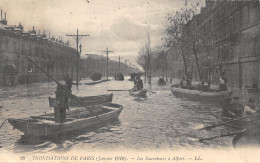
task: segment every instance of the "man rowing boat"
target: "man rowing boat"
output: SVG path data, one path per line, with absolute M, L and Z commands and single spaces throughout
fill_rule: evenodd
M 72 86 L 72 79 L 68 76 L 70 75 L 66 75 L 64 78 L 66 83 L 66 85 L 64 85 L 58 84 L 57 88 L 55 92 L 56 96 L 54 108 L 54 112 L 55 122 L 58 123 L 64 123 L 66 119 L 66 110 L 70 110 L 69 109 L 70 93 L 69 95 L 64 88 L 68 90 L 69 92 L 73 91 L 71 90 Z
M 222 105 L 223 112 L 224 116 L 231 118 L 237 118 L 243 116 L 243 114 L 244 106 L 238 102 L 239 98 L 240 97 L 233 97 L 233 101 L 232 99 L 231 103 L 229 98 L 227 99 L 226 100 Z

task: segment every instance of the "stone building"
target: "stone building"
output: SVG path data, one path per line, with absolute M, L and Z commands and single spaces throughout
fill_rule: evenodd
M 65 74 L 69 74 L 71 76 L 75 75 L 74 71 L 76 70 L 76 50 L 70 47 L 68 42 L 64 43 L 60 38 L 58 39 L 47 37 L 45 33 L 41 34 L 39 30 L 38 35 L 34 27 L 31 31 L 25 32 L 21 23 L 17 26 L 7 25 L 6 13 L 4 19 L 2 16 L 2 12 L 1 10 L 0 33 L 0 86 L 7 85 L 22 84 L 27 83 L 48 81 L 49 80 L 46 75 L 37 68 L 33 64 L 28 61 L 26 57 L 30 58 L 34 61 L 46 71 L 58 80 L 62 79 Z
M 213 84 L 219 84 L 219 77 L 221 72 L 225 72 L 228 79 L 228 87 L 232 90 L 241 90 L 250 86 L 254 83 L 260 87 L 259 55 L 260 51 L 260 9 L 259 0 L 249 0 L 245 1 L 231 0 L 205 0 L 205 7 L 201 7 L 201 13 L 195 16 L 192 21 L 196 21 L 200 26 L 200 30 L 206 31 L 208 39 L 206 43 L 202 45 L 199 51 L 199 61 L 200 69 L 204 77 L 211 79 Z M 190 69 L 194 69 L 194 61 L 187 60 L 187 64 L 189 64 Z M 198 79 L 196 70 L 193 70 L 193 79 Z M 177 66 L 174 73 L 181 72 Z M 179 64 L 180 57 L 175 64 Z

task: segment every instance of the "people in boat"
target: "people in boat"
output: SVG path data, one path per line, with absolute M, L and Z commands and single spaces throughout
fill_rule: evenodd
M 136 77 L 136 80 L 134 82 L 134 88 L 135 90 L 139 90 L 143 89 L 143 82 L 138 74 Z
M 209 90 L 210 86 L 210 80 L 206 79 L 202 79 L 199 85 L 199 90 L 205 92 L 207 92 Z
M 219 90 L 221 91 L 225 91 L 229 90 L 227 88 L 227 84 L 226 86 L 227 82 L 227 78 L 225 76 L 225 72 L 222 72 L 220 76 L 220 83 Z
M 224 101 L 222 105 L 223 111 L 223 115 L 227 117 L 234 118 L 242 117 L 244 112 L 244 107 L 243 105 L 239 103 L 239 97 L 233 97 L 232 102 L 230 98 L 227 98 L 225 102 Z
M 180 84 L 181 88 L 182 88 L 186 89 L 187 87 L 187 81 L 185 77 L 186 76 L 183 76 L 180 82 Z
M 255 104 L 255 100 L 251 98 L 249 98 L 248 103 L 244 108 L 243 116 L 244 114 L 244 116 L 248 116 L 253 114 L 257 112 L 259 109 Z
M 66 110 L 69 110 L 69 95 L 65 89 L 63 88 L 70 89 L 65 85 L 60 85 L 60 83 L 57 87 L 56 91 L 55 92 L 56 95 L 54 109 L 54 114 L 55 122 L 58 123 L 64 123 L 66 119 Z
M 163 77 L 160 77 L 158 83 L 160 85 L 165 85 L 166 83 Z

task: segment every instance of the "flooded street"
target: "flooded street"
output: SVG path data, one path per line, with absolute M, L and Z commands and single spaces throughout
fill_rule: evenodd
M 154 79 L 152 87 L 153 91 L 149 91 L 146 98 L 137 98 L 129 95 L 128 91 L 113 92 L 113 102 L 121 105 L 124 107 L 117 121 L 109 122 L 109 128 L 105 127 L 97 128 L 67 137 L 56 140 L 38 140 L 23 138 L 23 133 L 17 130 L 13 130 L 11 126 L 7 121 L 0 130 L 0 150 L 4 150 L 21 153 L 23 152 L 36 153 L 59 152 L 66 152 L 75 149 L 81 149 L 85 151 L 128 149 L 138 150 L 159 149 L 168 149 L 172 150 L 181 149 L 208 148 L 221 149 L 231 146 L 232 137 L 228 137 L 202 142 L 197 141 L 198 138 L 207 137 L 218 135 L 230 131 L 225 127 L 218 127 L 211 130 L 198 130 L 199 128 L 216 123 L 220 121 L 221 109 L 211 104 L 202 104 L 174 97 L 170 90 L 170 85 L 162 86 L 158 86 Z M 23 85 L 12 87 L 5 87 L 0 89 L 0 113 L 1 123 L 8 118 L 18 118 L 40 115 L 53 112 L 53 108 L 49 108 L 48 97 L 54 97 L 54 92 L 56 87 L 56 83 L 46 83 L 42 84 L 38 83 L 29 86 Z M 134 84 L 127 79 L 124 81 L 111 81 L 93 85 L 80 85 L 78 89 L 74 85 L 72 91 L 74 95 L 85 96 L 98 95 L 112 93 L 106 91 L 109 89 L 119 89 L 124 90 L 131 89 Z M 145 84 L 145 89 L 150 87 Z M 87 81 L 80 81 L 83 83 Z

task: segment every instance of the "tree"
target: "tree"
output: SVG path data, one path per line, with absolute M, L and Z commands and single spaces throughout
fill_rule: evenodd
M 150 90 L 151 88 L 152 69 L 152 53 L 151 48 L 150 35 L 149 28 L 147 34 L 147 39 L 142 47 L 139 51 L 138 60 L 137 59 L 138 64 L 139 64 L 144 68 L 145 72 L 145 79 L 147 76 L 149 84 L 150 86 Z
M 137 62 L 144 70 L 145 72 L 145 81 L 147 77 L 148 67 L 147 55 L 146 54 L 144 46 L 145 48 L 144 44 L 139 51 L 138 53 Z
M 167 76 L 168 66 L 168 56 L 166 52 L 166 51 L 163 46 L 159 46 L 155 47 L 152 51 L 154 60 L 153 58 L 153 67 L 157 70 L 162 70 L 162 76 L 163 78 L 166 77 L 166 81 L 168 80 Z
M 166 40 L 166 46 L 170 47 L 174 46 L 178 46 L 179 49 L 182 56 L 184 66 L 185 70 L 185 75 L 188 76 L 187 65 L 187 61 L 186 61 L 188 57 L 191 57 L 189 52 L 190 50 L 193 54 L 195 60 L 197 72 L 198 72 L 199 80 L 201 80 L 201 73 L 199 63 L 199 59 L 198 52 L 200 45 L 203 45 L 203 43 L 207 42 L 207 37 L 208 39 L 206 32 L 201 28 L 200 24 L 200 20 L 198 16 L 194 14 L 196 14 L 199 3 L 195 5 L 191 4 L 189 6 L 186 0 L 184 7 L 179 11 L 177 11 L 175 15 L 169 14 L 166 18 L 166 24 L 165 29 L 167 36 L 165 40 Z M 184 52 L 186 51 L 187 53 Z

